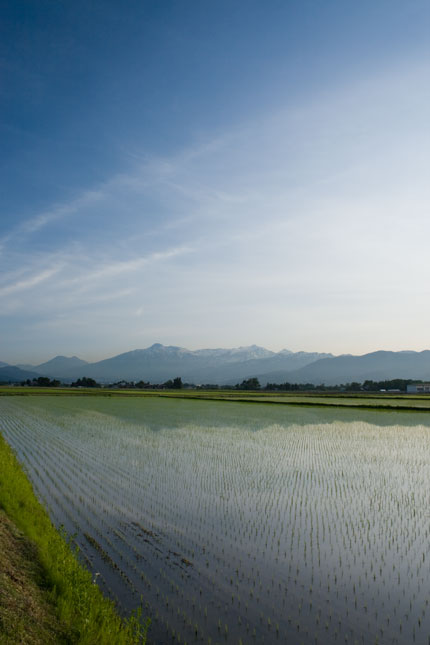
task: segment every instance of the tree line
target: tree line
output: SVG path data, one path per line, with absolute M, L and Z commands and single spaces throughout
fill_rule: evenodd
M 298 392 L 312 391 L 325 392 L 366 392 L 393 391 L 406 392 L 408 384 L 416 384 L 423 383 L 423 380 L 411 379 L 396 379 L 376 381 L 368 380 L 361 382 L 353 382 L 336 385 L 332 385 L 305 383 L 291 383 L 287 381 L 283 383 L 268 383 L 262 387 L 257 377 L 245 379 L 234 385 L 226 385 L 210 384 L 196 385 L 192 383 L 183 383 L 182 378 L 178 377 L 156 384 L 141 380 L 137 382 L 124 380 L 108 384 L 100 384 L 95 379 L 87 377 L 81 377 L 69 385 L 61 382 L 57 379 L 43 376 L 21 382 L 22 386 L 45 387 L 68 387 L 130 389 L 171 389 L 224 390 L 267 391 Z

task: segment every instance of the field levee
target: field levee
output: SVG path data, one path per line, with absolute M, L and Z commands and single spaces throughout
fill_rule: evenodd
M 430 396 L 425 394 L 371 393 L 364 392 L 354 393 L 300 392 L 243 391 L 226 389 L 210 390 L 189 389 L 169 390 L 164 389 L 156 390 L 117 389 L 109 388 L 83 388 L 61 387 L 55 388 L 8 386 L 0 386 L 0 396 L 80 396 L 103 397 L 125 397 L 138 398 L 149 397 L 246 403 L 261 403 L 279 405 L 328 407 L 415 411 L 430 411 Z

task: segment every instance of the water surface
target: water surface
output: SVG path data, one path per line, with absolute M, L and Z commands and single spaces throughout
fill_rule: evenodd
M 76 534 L 84 560 L 105 592 L 111 595 L 125 614 L 142 602 L 145 614 L 152 617 L 150 642 L 295 643 L 428 643 L 430 628 L 429 596 L 430 468 L 430 414 L 348 409 L 331 409 L 149 398 L 135 399 L 84 397 L 1 397 L 0 402 L 0 427 L 28 472 L 38 494 L 55 523 Z

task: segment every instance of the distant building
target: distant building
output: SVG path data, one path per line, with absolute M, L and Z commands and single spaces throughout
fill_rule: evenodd
M 430 393 L 430 383 L 422 383 L 418 384 L 413 384 L 407 385 L 407 393 Z

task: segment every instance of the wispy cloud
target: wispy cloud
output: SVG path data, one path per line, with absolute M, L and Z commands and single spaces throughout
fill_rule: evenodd
M 104 196 L 102 190 L 94 190 L 92 191 L 86 191 L 79 197 L 66 204 L 56 206 L 50 211 L 44 212 L 25 222 L 17 229 L 16 234 L 30 234 L 35 232 L 55 221 L 60 220 L 76 213 L 82 208 L 100 201 Z
M 137 271 L 144 267 L 191 252 L 191 249 L 186 247 L 177 247 L 179 248 L 170 249 L 160 252 L 156 252 L 152 253 L 147 256 L 125 261 L 116 262 L 109 264 L 87 276 L 87 280 L 90 282 L 107 279 L 116 276 Z
M 41 272 L 35 275 L 0 288 L 0 297 L 6 296 L 30 289 L 31 289 L 40 284 L 47 281 L 61 270 L 61 266 L 56 266 Z
M 148 158 L 75 199 L 32 217 L 7 235 L 2 267 L 20 264 L 26 269 L 3 280 L 0 292 L 12 312 L 20 305 L 12 297 L 25 293 L 20 306 L 36 318 L 50 319 L 64 339 L 75 334 L 73 324 L 84 311 L 88 329 L 97 329 L 101 343 L 127 330 L 122 348 L 156 340 L 195 346 L 258 343 L 279 347 L 354 351 L 349 342 L 359 337 L 361 350 L 384 344 L 383 331 L 399 321 L 399 336 L 404 333 L 406 311 L 417 311 L 413 301 L 421 300 L 419 333 L 414 322 L 415 345 L 425 343 L 430 306 L 423 285 L 411 284 L 410 272 L 423 275 L 428 269 L 426 244 L 430 233 L 428 206 L 430 202 L 427 117 L 430 107 L 425 81 L 429 66 L 416 63 L 332 90 L 302 106 L 276 107 L 269 113 L 163 159 Z M 20 247 L 18 241 L 40 236 L 49 249 L 35 251 L 31 245 Z M 362 311 L 367 311 L 380 335 L 373 340 Z
M 11 229 L 7 234 L 0 239 L 0 250 L 4 249 L 7 244 L 13 244 L 13 242 L 21 237 L 26 237 L 54 223 L 79 212 L 83 208 L 102 200 L 104 196 L 104 192 L 100 189 L 85 191 L 76 198 L 66 203 L 54 205 L 50 210 L 47 210 L 25 220 L 16 227 Z

